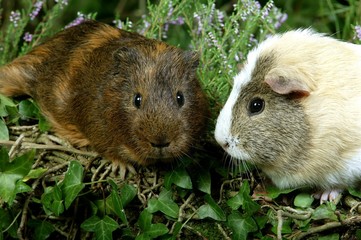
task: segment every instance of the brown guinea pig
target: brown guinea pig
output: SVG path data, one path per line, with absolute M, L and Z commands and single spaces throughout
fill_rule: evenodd
M 144 165 L 153 164 L 159 160 L 167 162 L 177 158 L 188 152 L 195 143 L 204 128 L 208 110 L 207 100 L 196 77 L 196 69 L 198 65 L 198 56 L 194 52 L 184 51 L 160 41 L 149 39 L 137 34 L 118 29 L 96 21 L 87 21 L 79 25 L 62 31 L 24 56 L 18 58 L 0 69 L 0 93 L 10 96 L 28 95 L 35 100 L 56 133 L 78 146 L 90 145 L 100 154 L 117 165 L 125 167 L 133 163 Z

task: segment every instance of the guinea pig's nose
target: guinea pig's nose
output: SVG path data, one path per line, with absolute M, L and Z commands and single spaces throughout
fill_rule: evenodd
M 151 142 L 151 146 L 157 148 L 164 148 L 169 146 L 170 144 L 170 142 L 162 141 L 158 141 L 160 142 Z

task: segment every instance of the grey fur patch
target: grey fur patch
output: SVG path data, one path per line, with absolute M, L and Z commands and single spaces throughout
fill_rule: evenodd
M 242 88 L 238 98 L 233 108 L 232 113 L 233 118 L 231 128 L 231 133 L 239 142 L 238 148 L 248 153 L 251 157 L 251 161 L 265 171 L 281 171 L 280 174 L 284 174 L 283 171 L 286 168 L 289 175 L 298 170 L 301 163 L 305 165 L 306 161 L 300 161 L 300 159 L 308 159 L 306 150 L 310 142 L 310 127 L 302 105 L 299 99 L 295 99 L 288 95 L 281 95 L 273 91 L 264 80 L 265 75 L 276 66 L 276 54 L 274 53 L 264 56 L 260 56 L 257 61 L 249 83 Z M 264 110 L 259 114 L 251 116 L 248 112 L 248 106 L 250 101 L 255 98 L 262 98 L 265 102 Z

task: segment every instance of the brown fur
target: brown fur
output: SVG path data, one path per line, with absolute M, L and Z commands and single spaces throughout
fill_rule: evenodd
M 17 59 L 0 69 L 0 92 L 6 96 L 28 95 L 34 98 L 56 132 L 73 143 L 81 146 L 89 144 L 102 155 L 115 163 L 137 163 L 143 165 L 151 164 L 159 160 L 169 161 L 188 152 L 204 128 L 208 110 L 206 98 L 196 77 L 197 55 L 152 39 L 148 39 L 140 35 L 117 29 L 95 21 L 89 21 L 63 31 L 36 48 L 26 55 Z M 139 110 L 134 103 L 134 96 L 141 93 L 142 101 Z M 180 91 L 184 96 L 184 106 L 177 104 L 177 95 Z

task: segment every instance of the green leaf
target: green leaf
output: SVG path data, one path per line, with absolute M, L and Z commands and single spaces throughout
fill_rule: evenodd
M 165 175 L 164 186 L 168 189 L 170 189 L 172 183 L 182 188 L 188 189 L 192 189 L 192 184 L 191 179 L 185 168 L 179 168 L 169 172 Z
M 110 194 L 112 201 L 112 208 L 113 210 L 116 214 L 122 221 L 124 224 L 128 224 L 128 222 L 124 211 L 124 207 L 120 197 L 118 194 L 118 188 L 116 184 L 113 180 L 109 179 L 108 181 L 109 183 L 112 187 L 111 196 Z
M 0 116 L 3 117 L 8 116 L 9 114 L 7 110 L 7 107 L 10 107 L 15 108 L 16 106 L 13 101 L 9 98 L 5 96 L 0 94 Z
M 41 198 L 41 201 L 45 210 L 46 211 L 50 211 L 56 215 L 58 216 L 62 213 L 64 212 L 64 206 L 63 201 L 62 192 L 59 186 L 57 185 L 53 186 L 55 187 L 50 187 L 46 188 Z
M 324 202 L 326 203 L 322 204 L 318 207 L 315 210 L 312 214 L 312 219 L 317 220 L 325 219 L 338 220 L 338 219 L 335 213 L 336 207 L 332 202 Z
M 348 191 L 351 195 L 356 197 L 361 198 L 361 192 L 357 189 L 353 188 L 349 188 Z
M 19 113 L 22 117 L 31 118 L 36 118 L 38 113 L 39 113 L 38 109 L 34 104 L 32 101 L 32 100 L 27 99 L 25 100 L 20 101 L 19 106 Z
M 165 189 L 161 191 L 161 192 L 158 199 L 154 198 L 153 198 L 148 201 L 148 205 L 147 209 L 152 213 L 159 211 L 163 212 L 163 213 L 172 218 L 178 218 L 179 211 L 179 207 L 172 199 L 172 192 L 168 190 Z
M 225 213 L 223 211 L 218 205 L 212 198 L 210 195 L 207 195 L 204 197 L 207 204 L 201 206 L 198 210 L 198 215 L 200 219 L 203 219 L 208 217 L 214 219 L 218 221 L 225 221 L 226 219 Z
M 39 128 L 41 132 L 45 132 L 49 130 L 50 129 L 50 125 L 46 118 L 40 113 L 38 114 L 39 124 Z
M 273 185 L 269 184 L 270 185 L 266 186 L 266 192 L 268 193 L 265 195 L 273 199 L 277 198 L 279 195 L 283 194 L 287 194 L 297 189 L 280 189 Z
M 232 230 L 233 234 L 232 239 L 241 240 L 246 240 L 248 236 L 249 233 L 254 232 L 258 230 L 257 224 L 253 218 L 251 217 L 245 217 L 241 215 L 238 211 L 234 211 L 228 216 L 227 220 L 227 224 Z
M 140 228 L 143 232 L 149 229 L 151 225 L 152 217 L 153 217 L 152 214 L 147 210 L 149 209 L 144 209 L 140 215 L 137 222 Z
M 168 229 L 165 225 L 161 223 L 156 223 L 158 224 L 151 224 L 150 228 L 144 233 L 152 238 L 156 238 L 165 234 L 168 233 L 169 230 Z
M 22 181 L 17 181 L 15 188 L 15 192 L 16 194 L 19 193 L 28 192 L 32 191 L 32 188 L 26 184 Z
M 119 193 L 123 207 L 125 207 L 134 199 L 137 194 L 137 189 L 133 186 L 129 184 L 125 184 L 120 190 Z
M 5 148 L 1 148 L 0 151 L 0 196 L 3 200 L 11 205 L 17 193 L 17 190 L 23 191 L 24 185 L 16 183 L 26 176 L 30 170 L 34 160 L 35 151 L 30 151 L 16 158 L 10 163 L 7 152 Z
M 253 201 L 250 195 L 250 187 L 248 181 L 244 181 L 237 195 L 236 195 L 227 201 L 227 205 L 230 206 L 233 210 L 237 210 L 240 206 L 247 214 L 251 215 L 256 212 L 260 209 L 260 205 Z
M 137 223 L 142 232 L 142 237 L 136 239 L 147 239 L 152 238 L 150 239 L 156 238 L 167 233 L 168 233 L 168 229 L 165 225 L 160 223 L 156 224 L 152 224 L 152 220 L 153 216 L 152 215 L 148 210 L 149 209 L 144 209 L 140 215 Z
M 1 118 L 0 121 L 0 140 L 7 140 L 5 141 L 9 140 L 9 132 L 7 127 L 5 123 Z
M 50 223 L 44 220 L 45 221 L 35 220 L 30 220 L 32 221 L 28 224 L 34 228 L 34 234 L 33 239 L 42 240 L 48 239 L 48 238 L 52 232 L 54 232 L 55 229 L 53 225 Z
M 23 181 L 25 181 L 25 182 L 31 179 L 36 179 L 42 176 L 48 169 L 42 168 L 39 168 L 35 169 L 30 170 L 30 172 L 24 177 Z
M 201 191 L 208 194 L 211 194 L 211 175 L 209 171 L 206 171 L 202 170 L 199 174 L 197 178 L 197 188 Z
M 314 199 L 311 194 L 305 193 L 301 193 L 297 195 L 294 200 L 294 205 L 301 208 L 307 208 L 311 207 L 312 204 Z
M 65 208 L 68 209 L 73 201 L 77 197 L 79 193 L 84 187 L 85 186 L 83 182 L 82 183 L 84 169 L 82 165 L 79 162 L 75 161 L 71 161 L 68 169 L 66 173 L 63 181 L 60 186 L 63 193 L 65 197 Z
M 0 104 L 4 106 L 6 106 L 15 107 L 16 105 L 13 101 L 13 100 L 8 97 L 4 96 L 5 95 L 0 94 Z
M 92 216 L 92 217 L 86 220 L 81 224 L 81 228 L 87 231 L 91 232 L 95 232 L 96 238 L 98 240 L 112 240 L 112 232 L 116 230 L 119 226 L 117 222 L 108 216 L 106 216 L 102 219 L 96 216 Z

